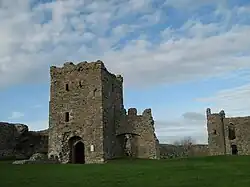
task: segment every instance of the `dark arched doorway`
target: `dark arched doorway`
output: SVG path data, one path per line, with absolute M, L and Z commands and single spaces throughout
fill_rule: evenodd
M 84 164 L 85 162 L 85 150 L 84 143 L 81 141 L 79 141 L 75 143 L 73 147 L 72 162 L 76 164 Z
M 78 136 L 74 136 L 70 138 L 68 142 L 69 150 L 69 163 L 85 163 L 85 148 L 82 138 Z
M 233 155 L 237 155 L 238 153 L 237 145 L 231 145 L 232 156 Z

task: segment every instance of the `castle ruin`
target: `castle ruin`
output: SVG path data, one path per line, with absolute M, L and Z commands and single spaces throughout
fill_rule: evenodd
M 76 65 L 70 62 L 65 63 L 62 68 L 53 66 L 50 69 L 51 80 L 49 108 L 49 129 L 48 156 L 57 158 L 63 163 L 101 163 L 114 158 L 122 157 L 128 155 L 137 158 L 142 158 L 155 159 L 159 158 L 159 143 L 154 132 L 154 121 L 151 113 L 151 109 L 145 109 L 141 116 L 137 114 L 137 110 L 133 108 L 128 109 L 127 115 L 123 103 L 123 76 L 111 74 L 105 67 L 101 60 L 96 62 L 82 62 Z
M 30 157 L 35 153 L 42 153 L 47 154 L 49 158 L 58 160 L 62 163 L 103 163 L 111 159 L 122 157 L 144 158 L 149 159 L 170 158 L 177 156 L 204 156 L 208 154 L 208 145 L 192 145 L 191 149 L 187 150 L 182 146 L 176 146 L 168 144 L 160 144 L 156 136 L 154 126 L 154 121 L 152 116 L 151 109 L 145 109 L 140 116 L 135 108 L 129 108 L 127 112 L 124 108 L 123 101 L 123 76 L 111 74 L 105 67 L 102 61 L 96 62 L 82 62 L 75 65 L 71 62 L 64 63 L 63 67 L 50 66 L 50 75 L 51 79 L 50 86 L 49 117 L 49 128 L 43 131 L 30 131 L 27 125 L 23 124 L 11 124 L 7 122 L 0 122 L 0 160 L 5 159 L 26 159 Z M 221 154 L 225 152 L 223 145 L 224 140 L 221 135 L 221 116 L 216 114 L 208 114 L 208 129 L 209 133 L 214 130 L 220 134 L 209 136 L 209 147 L 212 154 Z M 240 124 L 235 120 L 233 124 Z M 241 141 L 240 136 L 237 140 Z M 236 146 L 240 146 L 239 142 Z
M 224 111 L 217 113 L 211 113 L 211 109 L 208 108 L 206 114 L 207 112 L 207 121 L 208 141 L 209 155 L 250 155 L 250 116 L 242 117 L 233 117 L 227 118 Z
M 5 122 L 0 122 L 0 160 L 5 159 L 25 159 L 31 157 L 34 153 L 38 152 L 39 153 L 45 153 L 46 155 L 48 148 L 48 135 L 47 130 L 41 131 L 29 131 L 28 126 L 23 124 L 12 124 Z

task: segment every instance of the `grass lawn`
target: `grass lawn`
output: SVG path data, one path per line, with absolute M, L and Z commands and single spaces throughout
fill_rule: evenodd
M 125 160 L 115 160 L 107 164 L 97 165 L 13 165 L 9 164 L 6 162 L 0 162 L 0 187 L 71 187 L 75 186 L 80 187 L 130 187 L 134 186 L 141 187 L 212 187 L 250 187 L 250 156 L 219 156 L 217 157 L 209 157 L 182 159 L 164 160 L 157 161 L 153 160 L 133 160 L 129 161 Z

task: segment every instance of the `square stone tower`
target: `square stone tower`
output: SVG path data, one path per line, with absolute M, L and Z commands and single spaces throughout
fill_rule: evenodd
M 250 132 L 250 116 L 238 117 L 226 117 L 224 110 L 223 110 L 218 113 L 211 113 L 211 109 L 207 108 L 207 119 L 208 141 L 208 146 L 210 155 L 250 155 L 250 140 L 249 136 Z
M 122 89 L 123 80 L 121 76 L 116 76 L 108 72 L 101 61 L 88 63 L 86 62 L 82 62 L 76 65 L 70 62 L 65 63 L 62 68 L 53 66 L 50 68 L 51 84 L 50 91 L 49 114 L 49 136 L 48 157 L 56 157 L 63 163 L 101 163 L 116 156 L 117 145 L 116 140 L 116 125 L 120 120 L 121 111 L 123 110 L 123 87 Z
M 219 113 L 211 113 L 211 109 L 209 107 L 206 112 L 207 116 L 207 122 L 208 140 L 208 146 L 210 155 L 225 155 L 226 153 L 225 130 L 225 123 L 224 125 L 225 119 L 225 114 L 223 110 Z

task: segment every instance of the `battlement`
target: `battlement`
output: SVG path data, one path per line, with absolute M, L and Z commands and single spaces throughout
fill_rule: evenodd
M 123 82 L 123 78 L 122 75 L 114 75 L 116 76 L 116 80 L 120 82 Z
M 224 110 L 222 110 L 218 113 L 212 113 L 210 108 L 207 108 L 206 111 L 207 120 L 209 117 L 213 117 L 211 116 L 216 117 L 225 118 L 225 114 Z
M 131 116 L 137 116 L 137 109 L 135 108 L 129 108 L 128 111 L 128 115 Z
M 107 71 L 107 70 L 103 62 L 99 60 L 95 61 L 97 62 L 89 62 L 85 61 L 75 64 L 72 62 L 65 62 L 62 67 L 52 66 L 50 67 L 50 71 L 51 75 L 58 73 L 64 73 L 76 71 L 80 72 L 92 70 L 102 70 L 100 69 Z
M 132 133 L 137 134 L 141 134 L 146 128 L 147 130 L 145 131 L 149 131 L 153 130 L 154 132 L 154 122 L 151 110 L 150 108 L 146 109 L 141 113 L 143 114 L 138 114 L 136 108 L 128 108 L 128 112 L 126 112 L 126 108 L 125 110 L 124 108 L 122 112 L 125 117 L 123 122 L 117 129 L 117 134 Z
M 216 113 L 212 113 L 210 108 L 207 108 L 206 112 L 207 118 L 210 117 L 208 118 L 215 117 L 219 117 L 221 118 L 230 120 L 231 118 L 231 120 L 236 119 L 249 119 L 250 117 L 250 116 L 242 116 L 230 117 L 226 117 L 226 115 L 224 111 L 224 110 L 219 111 L 221 112 Z
M 64 74 L 72 72 L 83 72 L 88 73 L 89 71 L 93 71 L 92 72 L 96 70 L 100 73 L 102 69 L 103 70 L 108 73 L 108 74 L 119 82 L 123 83 L 123 79 L 122 75 L 116 75 L 109 72 L 102 61 L 100 60 L 99 60 L 91 62 L 83 61 L 76 64 L 75 64 L 72 62 L 65 62 L 62 67 L 55 66 L 51 66 L 50 69 L 50 73 L 52 78 L 54 75 L 63 74 Z
M 141 113 L 143 114 L 139 115 L 137 113 L 137 109 L 135 108 L 129 108 L 128 111 L 127 115 L 130 117 L 133 116 L 144 117 L 148 117 L 152 118 L 152 115 L 151 108 L 146 109 Z

